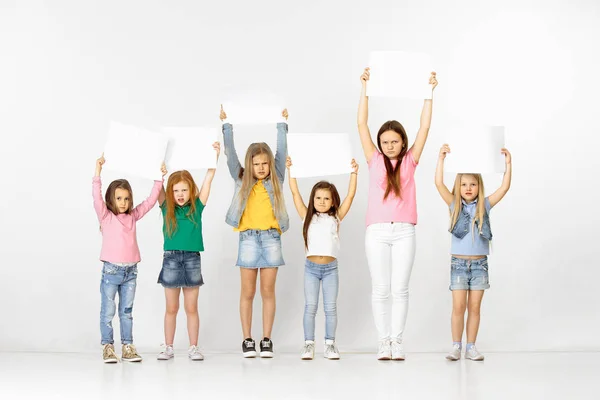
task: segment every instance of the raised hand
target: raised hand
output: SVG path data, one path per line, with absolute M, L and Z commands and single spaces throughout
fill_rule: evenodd
M 364 71 L 360 78 L 362 84 L 365 85 L 368 80 L 369 80 L 370 76 L 370 69 L 368 66 Z
M 227 117 L 227 116 L 223 108 L 223 106 L 221 103 L 220 114 L 220 120 L 223 121 L 228 118 Z
M 214 142 L 212 146 L 214 147 L 212 148 L 216 151 L 217 157 L 218 160 L 220 153 L 220 142 L 216 141 L 218 142 Z
M 288 113 L 287 108 L 286 108 L 282 111 L 282 115 L 286 120 L 287 122 L 289 114 Z
M 431 72 L 431 74 L 429 80 L 429 84 L 432 85 L 432 90 L 433 90 L 437 87 L 438 83 L 436 76 L 436 72 Z
M 358 172 L 359 166 L 356 162 L 355 159 L 352 159 L 351 164 L 352 170 L 353 168 L 353 173 L 357 174 Z
M 289 169 L 292 165 L 291 157 L 289 155 L 286 159 L 286 167 L 289 171 Z
M 441 147 L 439 154 L 439 159 L 443 160 L 444 159 L 446 158 L 447 153 L 451 152 L 450 151 L 449 145 L 445 144 Z
M 501 151 L 501 153 L 505 155 L 505 164 L 507 165 L 511 164 L 512 159 L 511 154 L 506 148 L 502 148 Z
M 164 162 L 161 165 L 161 169 L 162 177 L 166 176 L 167 172 L 168 172 L 166 166 Z
M 98 176 L 100 176 L 102 169 L 103 165 L 105 162 L 104 154 L 102 154 L 102 156 L 96 160 L 96 171 L 95 175 Z

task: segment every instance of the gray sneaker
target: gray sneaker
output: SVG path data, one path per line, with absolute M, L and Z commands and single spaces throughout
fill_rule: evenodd
M 334 340 L 326 340 L 326 342 L 324 346 L 324 357 L 331 360 L 338 360 L 340 359 L 340 355 Z
M 301 357 L 302 360 L 311 360 L 314 358 L 315 346 L 314 341 L 305 341 L 305 343 L 302 350 Z
M 474 361 L 482 361 L 484 360 L 484 356 L 479 352 L 475 346 L 476 345 L 472 345 L 465 353 L 465 358 Z
M 204 357 L 200 350 L 197 346 L 193 345 L 188 349 L 188 355 L 189 359 L 196 361 L 200 361 L 204 360 Z
M 392 355 L 391 352 L 391 344 L 389 340 L 384 340 L 379 342 L 378 352 L 377 357 L 378 360 L 390 360 Z
M 446 355 L 446 359 L 451 361 L 455 361 L 460 360 L 461 356 L 461 348 L 458 344 L 454 344 L 456 345 L 453 345 L 453 349 Z
M 114 345 L 112 344 L 107 344 L 103 345 L 103 362 L 106 363 L 118 363 L 118 357 L 117 357 L 115 352 Z
M 168 360 L 174 357 L 174 353 L 173 346 L 171 345 L 165 345 L 164 349 L 158 354 L 157 359 L 158 360 Z

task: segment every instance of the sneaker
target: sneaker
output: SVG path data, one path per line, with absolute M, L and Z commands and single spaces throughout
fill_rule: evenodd
M 401 341 L 393 340 L 391 342 L 391 359 L 393 360 L 397 360 L 401 361 L 405 360 L 405 354 L 403 346 Z
M 484 360 L 484 356 L 479 352 L 475 346 L 476 345 L 473 345 L 465 351 L 465 358 L 468 359 L 475 361 L 482 361 Z
M 446 359 L 451 361 L 455 361 L 460 360 L 461 356 L 461 349 L 460 345 L 456 344 L 454 346 L 453 344 L 453 349 L 446 355 Z
M 391 345 L 389 340 L 379 341 L 379 345 L 377 357 L 378 360 L 390 360 L 391 358 Z
M 158 354 L 157 359 L 158 360 L 168 360 L 174 357 L 174 353 L 173 346 L 171 345 L 163 345 L 164 347 L 162 351 Z
M 303 360 L 312 360 L 314 357 L 314 349 L 315 351 L 314 341 L 305 341 L 305 343 L 302 351 L 301 358 Z
M 252 338 L 248 338 L 243 341 L 242 345 L 243 357 L 246 358 L 252 358 L 256 357 L 257 354 L 255 346 L 255 342 Z
M 273 356 L 273 343 L 270 338 L 265 337 L 260 343 L 260 357 L 265 358 L 272 358 Z
M 340 359 L 340 355 L 334 340 L 326 340 L 326 342 L 324 346 L 324 357 L 331 360 L 338 360 Z
M 140 362 L 142 361 L 142 357 L 138 354 L 136 349 L 134 345 L 132 344 L 125 344 L 123 345 L 122 346 L 122 355 L 121 359 L 124 361 L 135 362 Z
M 197 346 L 193 345 L 188 349 L 188 355 L 189 359 L 196 361 L 199 361 L 204 360 L 204 357 L 200 350 Z
M 115 352 L 114 345 L 112 344 L 106 344 L 104 345 L 103 346 L 103 362 L 106 363 L 117 363 L 118 361 L 118 357 L 117 357 Z

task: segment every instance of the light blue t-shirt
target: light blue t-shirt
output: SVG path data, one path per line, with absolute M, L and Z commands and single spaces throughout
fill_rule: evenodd
M 489 241 L 480 235 L 477 225 L 471 225 L 476 211 L 477 199 L 469 204 L 461 199 L 463 208 L 470 216 L 469 222 L 470 232 L 461 239 L 451 234 L 452 239 L 451 244 L 451 254 L 456 255 L 489 255 Z M 491 206 L 487 197 L 485 199 L 485 209 L 489 216 Z M 450 204 L 450 211 L 452 212 L 454 208 L 454 202 Z

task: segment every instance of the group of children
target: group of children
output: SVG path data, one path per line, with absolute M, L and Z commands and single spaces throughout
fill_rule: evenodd
M 105 159 L 97 159 L 93 188 L 94 204 L 103 238 L 100 258 L 103 262 L 100 325 L 104 363 L 116 363 L 118 359 L 114 347 L 112 320 L 116 311 L 115 296 L 119 292 L 119 313 L 123 361 L 141 361 L 132 338 L 132 311 L 136 288 L 137 264 L 141 259 L 136 237 L 136 224 L 158 201 L 163 217 L 164 254 L 158 281 L 164 288 L 166 303 L 164 322 L 165 346 L 156 358 L 164 361 L 174 357 L 173 345 L 180 295 L 183 291 L 189 341 L 188 357 L 192 360 L 205 359 L 198 347 L 199 319 L 197 306 L 199 289 L 203 284 L 200 253 L 204 250 L 202 234 L 202 214 L 208 200 L 215 169 L 209 169 L 199 189 L 188 171 L 177 171 L 170 174 L 165 191 L 162 180 L 156 181 L 148 198 L 134 208 L 131 186 L 123 179 L 112 181 L 102 200 L 100 175 Z M 389 121 L 381 125 L 374 144 L 368 126 L 368 98 L 365 92 L 370 73 L 368 67 L 361 76 L 362 90 L 358 113 L 358 131 L 369 169 L 369 189 L 366 222 L 365 249 L 372 282 L 372 308 L 379 339 L 377 358 L 381 360 L 405 360 L 402 340 L 408 309 L 408 287 L 415 253 L 416 195 L 414 173 L 427 139 L 432 115 L 432 100 L 425 100 L 418 133 L 414 143 L 409 148 L 406 132 L 398 121 Z M 266 143 L 254 143 L 248 148 L 242 165 L 236 153 L 232 125 L 226 122 L 227 115 L 221 107 L 224 149 L 230 174 L 235 184 L 235 191 L 225 219 L 239 234 L 237 265 L 241 275 L 240 314 L 243 335 L 242 352 L 244 357 L 273 357 L 274 351 L 271 335 L 276 309 L 275 286 L 278 268 L 284 265 L 280 236 L 289 228 L 289 218 L 284 201 L 283 188 L 286 171 L 293 163 L 287 155 L 287 122 L 277 123 L 277 147 L 275 156 Z M 479 322 L 479 311 L 484 290 L 489 288 L 487 257 L 492 236 L 489 219 L 490 210 L 508 191 L 511 179 L 511 154 L 505 149 L 506 170 L 501 188 L 485 198 L 481 174 L 458 174 L 452 192 L 443 184 L 443 162 L 450 149 L 446 144 L 441 148 L 435 178 L 436 187 L 450 210 L 451 253 L 452 329 L 453 346 L 446 359 L 458 360 L 461 356 L 465 311 L 468 306 L 466 359 L 483 360 L 475 345 Z M 305 308 L 303 321 L 305 342 L 301 354 L 303 360 L 313 359 L 315 351 L 315 318 L 319 296 L 322 289 L 325 318 L 324 356 L 329 359 L 340 359 L 336 344 L 337 304 L 339 277 L 337 260 L 340 250 L 340 223 L 349 212 L 356 192 L 359 165 L 352 159 L 349 188 L 343 202 L 334 184 L 324 181 L 316 182 L 306 205 L 299 191 L 296 179 L 290 178 L 289 183 L 295 207 L 303 223 L 302 233 L 306 255 L 304 280 Z M 259 273 L 263 323 L 263 338 L 257 346 L 251 335 L 252 307 Z M 437 85 L 436 73 L 432 73 L 428 81 L 433 91 Z M 221 146 L 217 141 L 213 146 L 218 159 Z M 161 169 L 163 178 L 167 172 L 163 163 Z M 287 109 L 281 115 L 287 120 Z

